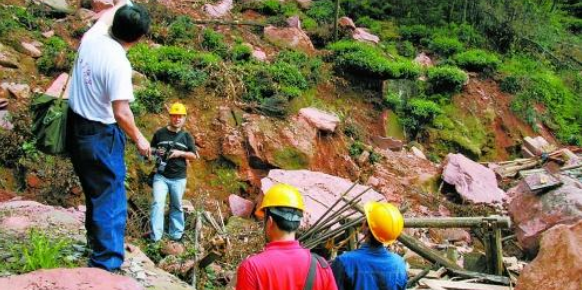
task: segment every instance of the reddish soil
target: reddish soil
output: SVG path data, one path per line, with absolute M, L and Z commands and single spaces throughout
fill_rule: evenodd
M 0 189 L 0 202 L 3 202 L 11 199 L 16 196 L 16 195 L 12 193 L 5 190 Z
M 453 102 L 460 108 L 464 108 L 469 112 L 482 120 L 487 120 L 487 109 L 495 111 L 495 118 L 491 123 L 487 124 L 495 136 L 496 160 L 506 160 L 510 158 L 510 154 L 514 151 L 514 147 L 519 146 L 522 142 L 523 137 L 540 135 L 551 143 L 558 144 L 558 142 L 546 126 L 542 126 L 537 134 L 529 125 L 519 118 L 511 111 L 510 106 L 513 96 L 502 92 L 496 82 L 491 79 L 482 80 L 477 78 L 471 78 L 462 93 L 453 97 Z

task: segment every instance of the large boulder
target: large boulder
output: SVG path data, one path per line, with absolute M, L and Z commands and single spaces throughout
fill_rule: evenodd
M 443 180 L 449 184 L 454 185 L 456 190 L 460 195 L 463 200 L 473 203 L 501 203 L 506 194 L 498 187 L 495 173 L 490 169 L 469 159 L 461 154 L 448 154 L 445 161 L 446 164 L 443 170 Z
M 353 186 L 353 182 L 346 179 L 330 175 L 324 173 L 305 170 L 271 170 L 267 176 L 261 180 L 261 188 L 263 193 L 277 183 L 285 183 L 297 187 L 301 192 L 304 198 L 305 206 L 305 212 L 302 224 L 307 227 L 311 225 L 315 222 L 324 214 L 326 210 L 338 200 L 343 193 Z M 369 201 L 386 200 L 381 194 L 370 188 L 367 192 L 362 195 L 360 204 L 363 205 Z M 361 185 L 357 185 L 345 196 L 350 199 L 364 191 L 369 187 Z M 345 204 L 342 200 L 334 209 L 338 209 Z M 259 199 L 263 198 L 261 193 Z
M 23 275 L 0 278 L 0 289 L 20 290 L 45 289 L 72 290 L 140 290 L 144 289 L 138 282 L 131 278 L 113 274 L 101 269 L 93 268 L 78 268 L 74 269 L 62 269 L 40 270 Z
M 209 16 L 212 18 L 219 18 L 224 16 L 228 14 L 233 7 L 233 0 L 222 0 L 222 1 L 215 4 L 205 4 L 203 7 L 204 12 Z
M 0 203 L 0 232 L 7 232 L 26 233 L 30 228 L 46 229 L 50 229 L 56 226 L 62 229 L 69 229 L 77 231 L 78 229 L 83 227 L 84 221 L 84 212 L 78 210 L 73 208 L 67 209 L 49 206 L 33 201 L 17 200 Z
M 38 0 L 37 2 L 48 7 L 57 12 L 71 14 L 69 13 L 75 12 L 67 2 L 67 0 Z
M 64 92 L 69 76 L 67 73 L 61 73 L 53 82 L 46 91 L 46 94 L 58 97 L 59 97 L 62 91 L 63 94 L 63 98 L 68 98 L 68 92 Z
M 515 225 L 518 240 L 524 249 L 534 252 L 537 250 L 540 238 L 545 231 L 558 224 L 571 224 L 582 220 L 582 183 L 576 180 L 566 176 L 560 175 L 559 178 L 564 184 L 560 187 L 538 195 L 530 190 L 526 180 L 522 180 L 517 186 L 509 190 L 508 194 L 511 198 L 508 208 L 511 217 Z
M 339 17 L 338 23 L 339 27 L 343 28 L 352 29 L 356 29 L 356 26 L 351 18 L 345 16 L 340 18 Z
M 537 256 L 530 264 L 525 267 L 518 280 L 515 290 L 535 290 L 539 289 L 550 290 L 578 290 L 582 288 L 582 220 L 573 225 L 558 225 L 545 232 L 542 239 L 540 250 Z
M 333 133 L 339 124 L 340 120 L 335 114 L 327 113 L 315 108 L 302 108 L 299 112 L 299 116 L 305 119 L 319 130 L 326 133 Z
M 266 40 L 278 46 L 286 48 L 297 49 L 310 54 L 314 53 L 315 49 L 308 35 L 302 30 L 298 28 L 294 27 L 285 27 L 281 28 L 270 25 L 264 28 L 264 36 Z
M 378 44 L 380 40 L 379 37 L 369 32 L 367 29 L 363 28 L 355 28 L 352 35 L 353 39 L 354 39 L 361 42 L 365 42 L 373 44 Z

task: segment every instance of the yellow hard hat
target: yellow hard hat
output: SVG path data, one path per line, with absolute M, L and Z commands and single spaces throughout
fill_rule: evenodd
M 169 114 L 172 115 L 185 115 L 187 114 L 186 107 L 181 103 L 175 103 L 170 107 Z
M 370 229 L 374 237 L 380 242 L 384 244 L 391 244 L 396 240 L 402 231 L 404 223 L 403 217 L 398 208 L 391 204 L 386 202 L 376 202 L 372 201 L 365 204 L 365 213 L 369 229 Z
M 305 208 L 303 198 L 301 194 L 298 189 L 292 186 L 287 184 L 280 183 L 275 185 L 268 189 L 264 195 L 260 207 L 256 210 L 255 215 L 260 218 L 264 218 L 264 209 L 271 207 L 285 207 L 297 209 L 303 212 Z

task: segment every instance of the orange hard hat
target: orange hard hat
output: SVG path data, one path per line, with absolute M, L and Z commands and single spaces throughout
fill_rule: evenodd
M 380 242 L 384 244 L 392 244 L 398 237 L 403 229 L 404 221 L 402 215 L 397 207 L 387 202 L 373 202 L 365 203 L 365 213 L 368 226 L 374 237 Z

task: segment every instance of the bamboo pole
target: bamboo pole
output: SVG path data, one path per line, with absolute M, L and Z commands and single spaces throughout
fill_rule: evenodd
M 509 217 L 503 216 L 490 216 L 488 217 L 441 217 L 419 218 L 404 218 L 404 227 L 407 228 L 471 228 L 482 227 L 484 219 L 496 221 L 498 228 L 509 228 L 511 224 Z

